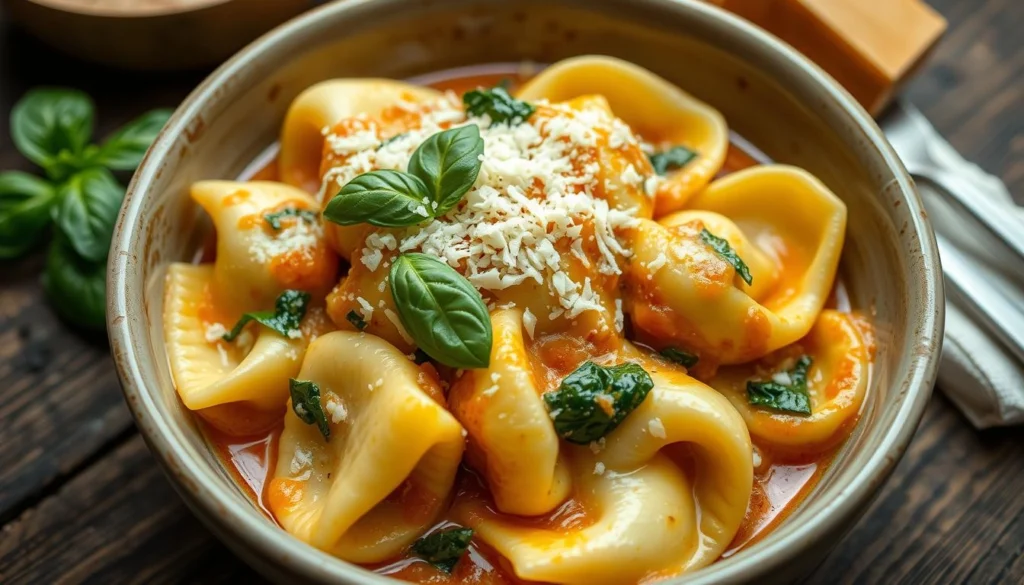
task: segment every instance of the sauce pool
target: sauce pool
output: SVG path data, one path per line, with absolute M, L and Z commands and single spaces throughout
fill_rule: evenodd
M 796 508 L 815 486 L 834 457 L 836 449 L 812 456 L 789 453 L 777 453 L 755 441 L 755 463 L 760 457 L 760 465 L 755 465 L 754 485 L 745 518 L 731 544 L 721 556 L 727 558 L 760 540 Z M 474 539 L 465 555 L 450 576 L 414 556 L 366 567 L 378 573 L 411 582 L 427 584 L 516 585 L 528 583 L 517 578 L 506 560 L 479 539 Z M 249 497 L 268 518 L 275 520 L 264 500 L 266 487 L 276 466 L 279 426 L 265 433 L 247 437 L 231 436 L 218 431 L 200 417 L 204 433 L 236 480 L 248 493 Z M 511 90 L 525 81 L 537 71 L 517 64 L 500 64 L 444 71 L 408 80 L 459 94 L 472 89 L 506 83 Z M 767 156 L 740 136 L 731 133 L 726 159 L 718 177 L 755 165 L 772 162 Z M 549 515 L 524 521 L 540 527 L 568 529 L 571 524 L 584 521 L 585 511 L 576 500 L 570 500 Z M 250 164 L 238 180 L 277 180 L 277 145 L 273 145 Z M 457 499 L 489 501 L 482 480 L 471 470 L 463 466 L 460 470 L 455 489 Z M 848 293 L 842 279 L 838 276 L 827 306 L 845 312 L 851 311 Z M 211 239 L 196 255 L 195 261 L 213 261 L 216 241 Z M 453 523 L 445 517 L 432 528 L 431 533 L 449 526 Z M 673 575 L 657 575 L 656 580 Z

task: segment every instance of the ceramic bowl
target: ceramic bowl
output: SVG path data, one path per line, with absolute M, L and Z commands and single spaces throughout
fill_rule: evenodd
M 760 542 L 705 569 L 666 583 L 783 582 L 812 570 L 863 513 L 904 452 L 921 417 L 933 385 L 943 322 L 941 276 L 934 240 L 921 201 L 903 167 L 871 118 L 821 70 L 773 37 L 709 4 L 681 0 L 522 0 L 351 0 L 321 7 L 268 33 L 223 65 L 185 100 L 154 144 L 130 186 L 114 238 L 109 264 L 109 333 L 124 392 L 143 436 L 185 501 L 225 543 L 264 574 L 283 581 L 365 584 L 394 582 L 320 552 L 288 535 L 257 509 L 206 444 L 193 416 L 182 406 L 172 385 L 161 331 L 162 279 L 167 262 L 189 259 L 206 226 L 187 193 L 192 181 L 232 177 L 275 140 L 290 101 L 305 88 L 327 78 L 365 76 L 406 78 L 431 71 L 473 64 L 528 60 L 544 64 L 577 54 L 607 53 L 647 67 L 722 111 L 732 128 L 779 162 L 797 165 L 815 174 L 846 202 L 849 212 L 847 239 L 841 265 L 854 307 L 871 316 L 877 329 L 877 354 L 868 397 L 858 426 L 816 488 L 784 522 Z

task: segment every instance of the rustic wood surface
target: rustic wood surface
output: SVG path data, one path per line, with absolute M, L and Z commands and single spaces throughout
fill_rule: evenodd
M 39 253 L 22 261 L 0 265 L 0 526 L 0 583 L 259 582 L 259 577 L 217 542 L 183 506 L 148 453 L 124 406 L 105 339 L 68 330 L 46 306 L 38 280 L 43 258 Z M 811 583 L 1024 583 L 1024 428 L 978 432 L 937 392 L 910 448 L 870 510 L 807 582 Z M 929 63 L 905 92 L 963 154 L 1004 179 L 1019 202 L 1024 203 L 1024 39 L 1024 3 L 1019 0 L 929 0 L 950 21 L 950 30 Z M 98 132 L 100 136 L 151 107 L 176 105 L 201 78 L 203 72 L 168 75 L 127 74 L 93 67 L 53 53 L 16 29 L 0 15 L 0 169 L 32 170 L 10 143 L 6 113 L 23 92 L 36 85 L 70 85 L 94 95 L 98 108 Z

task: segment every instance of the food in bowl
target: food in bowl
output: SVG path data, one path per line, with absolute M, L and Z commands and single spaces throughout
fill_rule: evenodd
M 175 387 L 258 504 L 288 533 L 341 559 L 408 581 L 426 583 L 649 583 L 706 566 L 764 537 L 806 495 L 854 426 L 864 400 L 874 351 L 871 323 L 852 311 L 837 270 L 847 221 L 845 204 L 809 172 L 772 162 L 734 135 L 718 111 L 640 67 L 609 57 L 581 56 L 556 63 L 536 75 L 441 73 L 428 85 L 380 79 L 339 79 L 316 84 L 292 102 L 274 160 L 240 179 L 199 181 L 190 195 L 211 216 L 216 234 L 194 263 L 171 264 L 165 282 L 164 332 Z

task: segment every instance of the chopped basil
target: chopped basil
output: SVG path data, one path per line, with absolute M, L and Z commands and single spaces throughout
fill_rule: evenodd
M 367 326 L 367 322 L 355 311 L 351 309 L 346 316 L 346 319 L 355 327 L 360 331 L 364 330 Z
M 473 535 L 473 530 L 466 528 L 452 528 L 433 533 L 418 540 L 411 546 L 412 554 L 430 563 L 439 569 L 450 574 L 468 548 Z
M 330 436 L 330 430 L 327 418 L 320 400 L 320 390 L 316 382 L 290 379 L 289 388 L 293 411 L 300 420 L 308 425 L 316 424 L 323 437 L 328 440 Z
M 471 124 L 446 130 L 435 134 L 425 140 L 414 152 L 408 164 L 408 171 L 422 180 L 429 190 L 432 203 L 437 205 L 430 213 L 434 216 L 440 216 L 454 208 L 473 185 L 477 178 L 482 164 L 481 160 L 484 150 L 484 143 L 477 126 Z
M 732 248 L 726 239 L 718 237 L 713 234 L 705 228 L 701 231 L 700 237 L 702 241 L 716 252 L 719 256 L 733 267 L 737 273 L 748 285 L 752 285 L 752 276 L 747 265 L 745 263 Z
M 606 367 L 588 361 L 564 379 L 558 389 L 544 394 L 543 398 L 558 434 L 569 442 L 580 444 L 586 444 L 604 437 L 613 430 L 634 410 L 641 404 L 653 387 L 653 380 L 639 364 L 629 363 Z
M 420 348 L 435 360 L 449 366 L 459 368 L 482 368 L 488 366 L 492 342 L 492 329 L 489 313 L 478 291 L 460 274 L 438 258 L 420 253 L 407 253 L 397 257 L 392 264 L 389 274 L 390 287 L 402 325 Z
M 658 175 L 664 175 L 673 170 L 681 168 L 697 157 L 697 153 L 683 146 L 674 146 L 665 151 L 649 155 L 652 166 Z
M 396 141 L 404 137 L 409 134 L 407 132 L 403 132 L 383 140 L 378 146 L 376 150 L 379 150 Z
M 287 208 L 275 212 L 264 214 L 264 219 L 270 226 L 273 230 L 280 230 L 282 226 L 281 220 L 285 218 L 296 218 L 302 221 L 315 222 L 319 216 L 319 213 L 313 210 L 292 208 Z
M 293 337 L 299 330 L 301 321 L 305 315 L 310 297 L 310 293 L 294 290 L 286 290 L 277 297 L 274 311 L 266 311 L 245 313 L 230 331 L 223 336 L 224 341 L 233 342 L 250 321 L 255 321 L 277 332 L 286 337 Z
M 783 412 L 807 416 L 812 414 L 809 392 L 807 386 L 807 374 L 812 362 L 811 356 L 803 355 L 797 361 L 792 370 L 786 373 L 790 381 L 786 385 L 774 380 L 768 381 L 747 381 L 747 387 L 748 399 L 750 404 L 764 407 Z
M 535 111 L 535 107 L 527 102 L 519 100 L 510 95 L 504 87 L 499 86 L 484 90 L 474 90 L 467 92 L 463 95 L 463 101 L 467 112 L 471 115 L 477 117 L 488 116 L 493 124 L 501 124 L 516 125 L 526 121 Z
M 417 348 L 414 353 L 413 361 L 418 365 L 428 362 L 431 358 L 421 349 Z
M 662 350 L 660 354 L 664 357 L 687 368 L 691 368 L 697 364 L 700 358 L 695 354 L 672 347 L 669 347 Z

